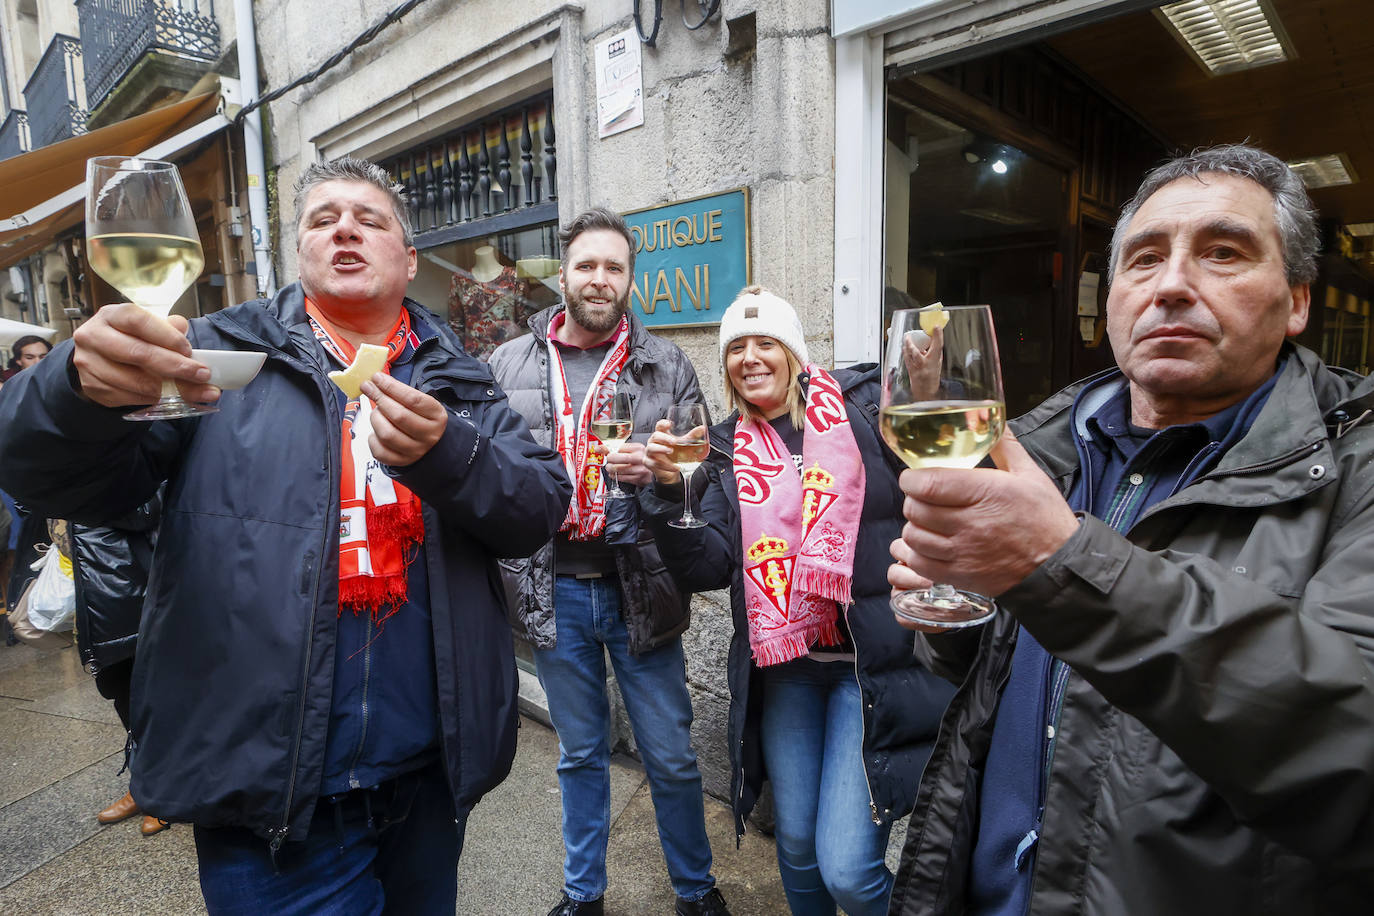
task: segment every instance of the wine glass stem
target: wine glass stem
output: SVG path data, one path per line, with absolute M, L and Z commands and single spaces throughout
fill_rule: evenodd
M 947 584 L 932 584 L 930 591 L 930 597 L 937 600 L 942 599 L 953 599 L 957 597 L 958 593 L 954 586 Z
M 179 390 L 175 381 L 171 379 L 165 379 L 162 381 L 160 401 L 171 401 L 180 399 Z
M 691 474 L 683 473 L 684 499 L 684 511 L 681 521 L 686 522 L 694 521 L 694 517 L 691 510 L 690 483 Z

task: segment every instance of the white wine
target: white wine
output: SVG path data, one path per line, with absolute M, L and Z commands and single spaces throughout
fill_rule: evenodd
M 998 400 L 925 402 L 884 407 L 881 413 L 881 431 L 886 442 L 912 468 L 946 467 L 951 468 L 972 468 L 983 459 L 1002 433 L 1005 421 L 1005 407 L 1000 401 Z
M 612 452 L 617 451 L 629 437 L 633 423 L 629 420 L 613 419 L 593 420 L 591 426 L 591 433 L 598 439 Z
M 198 277 L 204 265 L 202 249 L 197 239 L 150 233 L 113 233 L 91 237 L 87 241 L 88 259 L 92 269 L 108 283 L 138 305 L 162 317 L 166 317 L 177 300 Z
M 709 452 L 709 442 L 703 438 L 682 437 L 674 440 L 670 458 L 684 476 L 689 476 L 695 472 Z

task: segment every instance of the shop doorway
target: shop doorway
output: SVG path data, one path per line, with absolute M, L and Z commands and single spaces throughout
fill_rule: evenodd
M 1272 24 L 1273 42 L 1218 62 L 1192 46 L 1160 7 L 1135 11 L 1050 34 L 1045 28 L 1019 45 L 980 55 L 888 69 L 885 95 L 884 318 L 900 305 L 989 303 L 994 310 L 1011 414 L 1019 414 L 1057 389 L 1114 364 L 1105 329 L 1108 248 L 1118 211 L 1150 167 L 1178 151 L 1225 142 L 1253 142 L 1300 168 L 1323 223 L 1324 250 L 1308 328 L 1298 340 L 1332 363 L 1368 373 L 1371 359 L 1370 315 L 1374 294 L 1374 93 L 1374 23 L 1363 0 L 1255 0 L 1253 14 Z

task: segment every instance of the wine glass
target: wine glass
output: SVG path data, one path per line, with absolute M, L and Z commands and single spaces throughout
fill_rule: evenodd
M 883 370 L 881 432 L 888 445 L 912 468 L 972 468 L 982 461 L 1001 435 L 1005 424 L 1004 397 L 991 307 L 984 305 L 943 308 L 939 304 L 926 308 L 894 311 L 888 334 Z M 996 608 L 991 598 L 935 583 L 930 588 L 902 591 L 891 600 L 892 609 L 901 618 L 931 627 L 955 629 L 984 623 Z
M 633 426 L 631 398 L 628 393 L 617 392 L 602 409 L 597 418 L 592 421 L 591 432 L 608 450 L 608 456 L 616 452 L 630 436 Z M 603 494 L 608 499 L 618 499 L 629 498 L 630 494 L 621 489 L 617 473 L 612 470 L 613 486 Z
M 667 415 L 670 425 L 669 434 L 674 439 L 670 459 L 677 467 L 682 475 L 684 490 L 684 508 L 682 517 L 668 522 L 670 526 L 677 528 L 696 528 L 705 526 L 706 522 L 693 515 L 691 511 L 690 482 L 692 476 L 709 452 L 706 409 L 702 403 L 670 406 Z
M 200 274 L 204 261 L 198 232 L 177 168 L 171 163 L 138 158 L 112 156 L 91 158 L 87 164 L 86 243 L 89 265 L 98 275 L 138 306 L 165 320 L 174 304 Z M 164 379 L 161 398 L 156 403 L 126 415 L 128 420 L 151 420 L 193 416 L 217 411 L 213 406 L 188 404 L 181 399 L 174 381 Z

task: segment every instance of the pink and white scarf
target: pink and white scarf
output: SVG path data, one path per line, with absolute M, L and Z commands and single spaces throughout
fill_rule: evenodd
M 548 328 L 547 346 L 551 365 L 556 369 L 551 375 L 551 402 L 555 412 L 555 444 L 576 489 L 560 531 L 567 531 L 572 540 L 591 540 L 602 534 L 605 524 L 603 467 L 606 458 L 589 452 L 591 422 L 614 396 L 617 379 L 628 358 L 629 321 L 623 316 L 613 338 L 613 342 L 579 409 L 574 412 L 559 351 L 554 341 L 568 314 L 564 311 L 555 315 Z
M 865 470 L 845 408 L 842 391 L 831 375 L 814 366 L 807 366 L 811 378 L 805 405 L 802 472 L 799 478 L 786 445 L 770 423 L 740 416 L 734 434 L 734 470 L 740 507 L 742 542 L 744 546 L 744 586 L 750 642 L 755 663 L 766 667 L 809 654 L 811 644 L 832 645 L 840 642 L 836 604 L 850 604 L 855 550 L 865 491 Z

